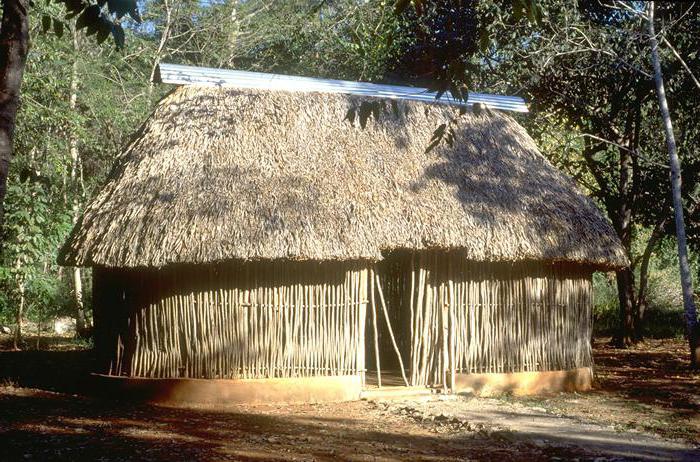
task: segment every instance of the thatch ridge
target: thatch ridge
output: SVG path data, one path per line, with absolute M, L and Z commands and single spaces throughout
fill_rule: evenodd
M 185 86 L 165 97 L 117 162 L 103 188 L 90 204 L 59 254 L 59 262 L 70 266 L 157 267 L 178 263 L 204 263 L 227 260 L 289 259 L 300 260 L 380 259 L 383 251 L 395 249 L 460 248 L 470 260 L 489 261 L 544 260 L 578 262 L 606 268 L 624 267 L 628 260 L 609 222 L 571 180 L 551 165 L 541 154 L 523 128 L 508 115 L 486 111 L 463 114 L 455 127 L 456 138 L 452 147 L 443 143 L 430 153 L 424 153 L 436 127 L 458 115 L 454 108 L 404 101 L 386 104 L 387 110 L 369 119 L 364 129 L 346 119 L 347 111 L 364 100 L 357 96 L 208 88 Z

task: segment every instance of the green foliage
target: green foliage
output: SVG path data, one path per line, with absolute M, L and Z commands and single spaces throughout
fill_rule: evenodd
M 594 324 L 594 334 L 598 336 L 603 335 L 612 335 L 619 324 L 619 315 L 617 290 L 614 277 L 614 274 L 598 273 L 594 273 L 593 278 L 594 306 L 593 312 Z
M 463 97 L 465 88 L 527 96 L 534 104 L 533 113 L 523 120 L 546 154 L 602 206 L 616 210 L 619 150 L 615 145 L 590 138 L 591 133 L 615 142 L 615 131 L 626 126 L 633 108 L 640 107 L 638 154 L 636 158 L 633 257 L 641 254 L 648 230 L 669 208 L 665 155 L 650 81 L 635 69 L 648 69 L 645 45 L 636 38 L 636 19 L 606 24 L 610 17 L 605 11 L 578 9 L 575 3 L 520 0 L 492 2 L 312 0 L 248 1 L 149 0 L 137 3 L 144 20 L 140 24 L 133 0 L 57 0 L 36 3 L 32 10 L 33 40 L 23 84 L 23 99 L 16 132 L 16 159 L 11 168 L 5 226 L 1 231 L 7 245 L 0 256 L 0 322 L 12 322 L 22 284 L 29 319 L 39 320 L 74 311 L 69 273 L 55 266 L 55 255 L 75 217 L 102 182 L 115 158 L 156 102 L 169 88 L 151 85 L 149 79 L 158 61 L 343 79 L 425 85 Z M 700 178 L 700 126 L 694 121 L 699 94 L 667 49 L 663 57 L 684 166 L 685 198 L 690 202 Z M 673 241 L 666 239 L 655 252 L 650 263 L 648 329 L 654 336 L 673 323 L 680 303 Z M 617 316 L 617 290 L 611 276 L 595 275 L 597 327 L 604 331 L 613 327 Z M 698 66 L 697 15 L 694 9 L 668 35 L 693 68 Z M 382 108 L 368 104 L 347 115 L 361 125 Z M 94 44 L 107 38 L 105 20 L 119 26 L 107 32 L 124 51 Z M 452 124 L 436 127 L 433 143 L 451 140 Z M 75 139 L 81 162 L 71 165 L 69 140 Z M 579 32 L 592 40 L 593 51 L 576 51 L 584 41 Z M 659 6 L 661 17 L 673 18 L 672 6 Z M 77 88 L 71 89 L 71 70 L 75 67 L 78 77 Z M 85 276 L 85 302 L 89 302 L 89 274 Z M 71 108 L 70 94 L 77 91 L 77 105 Z M 591 146 L 597 149 L 588 159 L 583 152 Z M 76 29 L 78 49 L 72 43 Z
M 65 11 L 65 20 L 75 19 L 74 27 L 78 30 L 84 29 L 87 36 L 94 35 L 98 44 L 102 43 L 111 35 L 117 48 L 122 49 L 125 44 L 125 33 L 121 23 L 122 18 L 127 15 L 137 22 L 141 21 L 136 0 L 98 0 L 94 3 L 89 0 L 53 0 L 57 3 L 63 4 Z M 57 36 L 61 38 L 65 23 L 58 18 L 45 15 L 42 18 L 42 27 L 45 32 L 50 29 L 52 21 Z
M 679 265 L 677 249 L 677 244 L 675 238 L 670 237 L 664 239 L 653 254 L 650 264 L 649 273 L 649 288 L 647 297 L 649 307 L 645 317 L 644 328 L 648 336 L 659 337 L 683 336 L 685 328 L 682 293 L 679 275 Z M 700 266 L 697 253 L 693 251 L 690 255 L 690 262 L 692 274 L 697 278 L 699 274 Z
M 400 58 L 395 68 L 404 82 L 409 81 L 436 91 L 439 96 L 448 91 L 455 99 L 467 100 L 469 89 L 473 86 L 482 64 L 477 52 L 487 53 L 493 43 L 493 25 L 509 20 L 540 25 L 544 14 L 540 1 L 524 0 L 514 0 L 498 2 L 488 2 L 473 0 L 395 0 L 395 12 L 402 16 L 401 29 L 406 37 Z
M 13 324 L 22 298 L 25 319 L 46 324 L 57 316 L 75 316 L 75 301 L 70 277 L 73 273 L 56 265 L 57 251 L 73 224 L 74 217 L 97 186 L 102 182 L 116 155 L 150 108 L 150 100 L 143 90 L 147 86 L 148 62 L 141 59 L 141 54 L 125 55 L 108 48 L 94 47 L 76 27 L 75 21 L 58 21 L 62 8 L 54 3 L 41 4 L 31 10 L 30 22 L 34 39 L 24 74 L 22 102 L 15 131 L 15 159 L 11 165 L 3 226 L 0 231 L 4 245 L 0 254 L 0 323 Z M 85 301 L 89 302 L 89 273 L 84 276 Z M 71 160 L 71 145 L 80 154 L 77 164 Z M 142 42 L 139 37 L 130 36 L 130 45 L 138 47 Z M 76 95 L 75 105 L 71 104 L 71 93 Z M 44 33 L 51 26 L 55 33 Z
M 538 23 L 504 14 L 499 4 L 484 2 L 482 15 L 492 19 L 487 27 L 494 44 L 482 57 L 490 72 L 483 75 L 482 83 L 506 93 L 521 92 L 530 102 L 534 115 L 523 120 L 550 159 L 573 176 L 606 212 L 630 258 L 636 281 L 640 281 L 639 266 L 651 233 L 644 231 L 666 223 L 663 235 L 674 236 L 667 154 L 651 70 L 649 40 L 645 34 L 647 24 L 638 4 L 631 2 L 561 2 L 541 0 L 542 18 Z M 698 30 L 700 10 L 697 6 L 666 2 L 658 6 L 664 22 L 660 29 L 665 41 L 661 51 L 673 121 L 683 165 L 683 199 L 689 214 L 689 242 L 698 250 L 698 217 L 697 196 L 700 189 L 700 134 L 695 114 L 700 98 L 697 85 L 666 42 L 674 44 L 677 53 L 687 58 L 690 67 L 698 73 L 697 49 L 700 45 Z M 674 289 L 663 281 L 678 280 L 678 273 L 671 266 L 659 268 L 654 254 L 649 270 L 650 290 L 647 299 L 654 308 L 646 315 L 646 329 L 656 329 L 656 322 L 674 323 L 673 319 L 653 321 L 652 315 L 681 307 L 666 298 Z M 636 298 L 637 286 L 627 289 L 634 320 L 643 300 Z M 622 324 L 619 337 L 629 336 L 630 325 Z
M 519 92 L 531 101 L 534 116 L 524 121 L 539 140 L 548 138 L 547 127 L 554 126 L 567 132 L 567 140 L 547 146 L 547 156 L 566 162 L 566 157 L 572 158 L 579 175 L 574 175 L 607 211 L 614 224 L 621 202 L 629 202 L 635 223 L 650 227 L 671 213 L 666 149 L 651 72 L 649 43 L 645 38 L 645 20 L 636 15 L 595 2 L 565 3 L 544 0 L 539 2 L 545 13 L 536 28 L 530 21 L 516 21 L 501 12 L 495 4 L 484 13 L 494 19 L 488 28 L 498 46 L 483 56 L 491 72 L 484 75 L 484 83 L 509 93 Z M 688 204 L 693 204 L 700 182 L 700 154 L 696 148 L 700 139 L 700 128 L 695 121 L 695 110 L 700 102 L 700 94 L 695 84 L 668 47 L 661 46 L 673 121 L 683 162 L 684 198 Z M 673 27 L 664 28 L 664 35 L 698 72 L 697 50 L 700 45 L 698 30 L 700 10 L 697 6 L 667 3 L 659 6 L 665 19 L 675 22 Z M 632 153 L 629 168 L 629 182 L 622 178 L 621 154 Z M 692 225 L 691 241 L 697 240 Z
M 683 336 L 685 327 L 677 250 L 675 239 L 667 236 L 653 253 L 650 261 L 647 300 L 648 305 L 644 317 L 643 333 L 645 337 L 662 338 Z M 613 335 L 619 324 L 618 297 L 614 274 L 595 273 L 593 278 L 594 298 L 594 314 L 596 335 Z M 633 249 L 636 254 L 643 252 L 643 248 L 652 231 L 647 228 L 642 228 L 635 234 Z M 691 253 L 691 267 L 694 274 L 699 275 L 700 265 L 697 253 Z M 635 277 L 639 279 L 639 268 L 636 268 Z
M 24 297 L 25 313 L 29 318 L 45 321 L 50 315 L 67 314 L 67 291 L 63 283 L 52 274 L 57 268 L 53 262 L 59 243 L 67 232 L 71 223 L 70 216 L 66 213 L 52 209 L 52 194 L 43 184 L 28 180 L 11 183 L 8 188 L 7 205 L 2 233 L 6 244 L 2 254 L 2 266 L 0 266 L 0 287 L 4 297 L 0 297 L 0 318 L 7 322 L 12 318 L 22 296 Z
M 378 80 L 385 74 L 387 64 L 395 60 L 399 49 L 400 38 L 390 41 L 389 36 L 395 36 L 399 26 L 391 4 L 385 1 L 360 2 L 353 0 L 341 0 L 330 2 L 295 0 L 274 2 L 252 0 L 245 2 L 230 2 L 204 7 L 198 2 L 185 2 L 171 13 L 176 16 L 165 56 L 178 62 L 221 67 L 229 67 L 246 70 L 370 81 Z M 146 9 L 146 14 L 151 16 L 161 10 L 160 21 L 163 21 L 162 11 L 156 3 Z
M 38 272 L 29 279 L 26 287 L 27 311 L 27 317 L 36 322 L 46 323 L 60 316 L 74 316 L 74 310 L 73 300 L 71 296 L 71 289 L 65 280 L 58 278 L 53 274 L 44 271 Z

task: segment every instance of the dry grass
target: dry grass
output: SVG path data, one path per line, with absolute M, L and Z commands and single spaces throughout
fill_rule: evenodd
M 472 261 L 513 261 L 526 260 L 579 262 L 609 268 L 627 265 L 627 259 L 610 224 L 582 192 L 542 156 L 525 130 L 506 114 L 485 112 L 460 116 L 453 148 L 443 144 L 426 155 L 434 129 L 457 115 L 453 108 L 403 101 L 368 121 L 365 130 L 345 119 L 348 110 L 363 101 L 355 96 L 182 87 L 163 99 L 115 165 L 104 188 L 91 203 L 62 250 L 59 262 L 70 266 L 159 267 L 175 263 L 201 263 L 228 260 L 286 259 L 313 260 L 382 259 L 382 251 L 397 249 L 461 248 Z

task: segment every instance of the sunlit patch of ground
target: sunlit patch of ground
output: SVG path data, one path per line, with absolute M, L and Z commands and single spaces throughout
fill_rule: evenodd
M 0 391 L 0 445 L 3 449 L 3 460 L 104 460 L 111 461 L 144 460 L 333 460 L 373 461 L 420 460 L 426 461 L 475 459 L 488 460 L 512 459 L 523 453 L 532 459 L 546 459 L 550 455 L 547 451 L 525 443 L 514 444 L 506 439 L 463 429 L 441 434 L 431 429 L 432 424 L 421 424 L 406 416 L 385 414 L 375 403 L 362 402 L 274 407 L 249 407 L 231 408 L 225 412 L 197 409 L 182 410 L 143 405 L 134 405 L 95 401 L 82 397 L 40 392 L 33 396 L 30 390 L 19 393 L 3 387 Z M 564 456 L 571 452 L 554 451 Z
M 0 352 L 0 437 L 0 460 L 101 460 L 105 461 L 242 460 L 321 460 L 374 461 L 416 460 L 430 461 L 457 460 L 549 460 L 556 458 L 594 460 L 597 455 L 576 446 L 553 447 L 541 438 L 521 438 L 512 430 L 443 415 L 428 415 L 417 411 L 431 406 L 398 406 L 364 402 L 319 405 L 236 407 L 225 409 L 180 409 L 93 400 L 82 395 L 85 386 L 80 377 L 90 370 L 90 354 L 52 341 L 52 351 Z M 617 350 L 607 347 L 603 341 L 596 342 L 597 389 L 587 394 L 562 394 L 532 398 L 499 398 L 500 403 L 534 413 L 566 416 L 588 424 L 592 422 L 624 432 L 637 430 L 696 443 L 700 437 L 700 375 L 687 369 L 685 343 L 680 340 L 654 340 L 629 350 Z M 444 409 L 448 410 L 457 405 L 444 402 Z
M 609 346 L 609 339 L 600 339 L 595 342 L 596 381 L 595 390 L 584 394 L 564 394 L 542 397 L 518 398 L 519 402 L 542 407 L 552 412 L 612 426 L 620 431 L 637 430 L 656 434 L 664 437 L 683 440 L 693 444 L 700 444 L 700 372 L 689 370 L 687 344 L 684 339 L 651 339 L 628 349 L 618 349 Z

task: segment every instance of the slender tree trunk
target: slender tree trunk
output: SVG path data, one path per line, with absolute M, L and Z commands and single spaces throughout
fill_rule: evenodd
M 221 67 L 235 68 L 236 64 L 234 60 L 235 52 L 240 31 L 240 27 L 237 13 L 238 13 L 238 1 L 233 1 L 231 5 L 231 13 L 229 23 L 231 26 L 231 31 L 229 35 L 229 41 L 228 46 L 229 50 L 228 55 L 225 60 L 221 63 Z
M 156 51 L 150 75 L 148 91 L 149 100 L 152 95 L 154 87 L 154 78 L 164 52 L 165 46 L 170 35 L 170 30 L 172 26 L 172 9 L 169 0 L 163 0 L 163 5 L 165 9 L 165 24 L 161 36 L 158 47 Z
M 657 222 L 647 242 L 643 253 L 639 261 L 639 281 L 637 294 L 635 311 L 638 321 L 635 321 L 637 330 L 641 328 L 646 310 L 647 306 L 647 292 L 650 260 L 653 252 L 664 235 L 664 231 L 672 218 L 670 216 L 662 219 Z M 695 202 L 687 212 L 688 217 L 692 219 L 700 209 L 700 202 Z
M 3 13 L 0 25 L 0 227 L 3 222 L 3 207 L 10 164 L 12 159 L 15 121 L 19 103 L 20 90 L 25 66 L 29 40 L 27 6 L 29 0 L 2 0 Z
M 654 71 L 657 94 L 665 131 L 671 171 L 671 181 L 680 268 L 680 272 L 686 322 L 691 358 L 691 366 L 697 368 L 700 364 L 700 333 L 698 327 L 697 312 L 693 296 L 692 279 L 689 264 L 681 192 L 682 181 L 680 160 L 678 156 L 672 123 L 666 97 L 658 50 L 658 44 L 655 33 L 654 18 L 654 1 L 648 3 L 648 21 Z
M 621 348 L 628 346 L 634 343 L 635 339 L 635 319 L 634 310 L 635 304 L 634 281 L 634 274 L 631 268 L 626 268 L 616 272 L 616 276 L 620 314 L 620 321 L 617 334 L 613 339 L 613 343 L 617 346 Z
M 19 350 L 21 345 L 22 339 L 23 322 L 25 299 L 25 287 L 24 280 L 20 279 L 18 282 L 18 290 L 20 298 L 19 303 L 16 314 L 16 327 L 14 339 L 14 349 Z
M 78 142 L 75 130 L 71 130 L 69 142 L 69 147 L 71 164 L 70 173 L 70 184 L 73 191 L 71 199 L 72 203 L 73 223 L 77 221 L 80 209 L 80 200 L 82 188 L 78 188 L 80 155 L 78 147 Z M 74 295 L 74 299 L 76 311 L 76 334 L 80 336 L 84 335 L 86 328 L 86 318 L 84 310 L 81 270 L 79 267 L 75 267 L 72 272 Z M 73 27 L 72 37 L 74 56 L 71 71 L 69 106 L 71 112 L 75 113 L 77 106 L 78 84 L 78 64 L 77 60 L 78 46 L 78 31 Z
M 15 329 L 13 346 L 15 350 L 19 350 L 22 342 L 22 333 L 25 298 L 25 281 L 23 276 L 20 271 L 22 264 L 22 254 L 16 258 L 15 269 L 17 276 L 17 286 L 20 299 L 19 302 L 16 313 L 16 329 Z
M 669 218 L 662 218 L 655 226 L 646 244 L 642 255 L 639 262 L 639 281 L 634 311 L 635 315 L 635 334 L 637 338 L 642 338 L 642 333 L 641 331 L 647 306 L 647 296 L 646 292 L 648 284 L 648 270 L 652 254 L 658 243 L 663 235 L 663 232 L 668 222 Z
M 633 167 L 631 153 L 627 150 L 621 149 L 619 169 L 620 178 L 619 189 L 619 200 L 617 204 L 617 215 L 614 220 L 616 231 L 628 255 L 631 253 L 632 233 L 632 207 L 630 199 L 632 194 L 633 180 Z M 635 290 L 634 272 L 630 267 L 616 272 L 619 306 L 619 321 L 618 331 L 612 340 L 617 347 L 625 347 L 635 342 Z
M 84 307 L 81 271 L 79 267 L 74 267 L 73 270 L 74 299 L 76 308 L 76 334 L 79 336 L 84 336 L 87 325 Z

